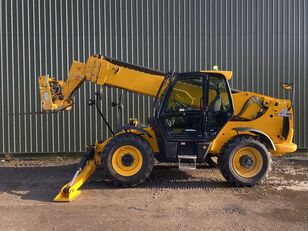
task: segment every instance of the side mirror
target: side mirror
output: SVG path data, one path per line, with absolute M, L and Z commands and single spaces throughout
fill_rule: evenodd
M 280 86 L 285 90 L 291 91 L 293 87 L 293 84 L 291 83 L 280 83 Z
M 285 90 L 290 91 L 291 108 L 293 107 L 294 97 L 295 85 L 292 83 L 280 83 L 280 86 Z

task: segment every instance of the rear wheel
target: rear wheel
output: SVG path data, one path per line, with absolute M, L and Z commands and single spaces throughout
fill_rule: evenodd
M 142 137 L 132 134 L 121 134 L 111 139 L 106 146 L 103 152 L 102 157 L 102 161 L 104 170 L 107 175 L 115 184 L 120 185 L 126 187 L 131 187 L 140 184 L 146 180 L 152 171 L 153 167 L 154 160 L 153 153 L 149 145 Z
M 271 166 L 271 159 L 270 154 L 264 144 L 263 144 L 257 139 L 251 136 L 238 136 L 226 144 L 221 153 L 218 160 L 218 166 L 222 174 L 228 182 L 235 186 L 252 186 L 262 181 L 267 175 L 270 170 Z

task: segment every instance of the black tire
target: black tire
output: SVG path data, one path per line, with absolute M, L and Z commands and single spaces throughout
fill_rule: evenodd
M 218 161 L 218 166 L 222 174 L 227 181 L 232 185 L 238 187 L 251 187 L 260 182 L 267 177 L 268 174 L 271 169 L 271 164 L 272 160 L 269 152 L 263 143 L 255 137 L 247 135 L 240 135 L 231 140 L 225 144 L 219 156 Z M 239 175 L 237 171 L 233 165 L 233 159 L 236 153 L 243 148 L 253 148 L 257 151 L 260 158 L 262 158 L 261 168 L 254 176 L 248 177 L 244 177 Z
M 208 166 L 212 168 L 217 168 L 218 166 L 218 157 L 209 153 L 206 157 L 206 160 L 205 161 Z
M 152 171 L 154 163 L 154 156 L 151 148 L 147 141 L 141 137 L 134 134 L 127 133 L 129 134 L 124 134 L 118 135 L 111 139 L 107 144 L 102 153 L 102 162 L 103 168 L 105 172 L 109 179 L 113 181 L 115 185 L 119 185 L 123 187 L 133 187 L 138 185 L 144 182 L 148 178 Z M 112 164 L 112 158 L 116 150 L 122 146 L 126 145 L 133 146 L 139 150 L 141 154 L 142 158 L 142 164 L 140 170 L 133 175 L 129 176 L 123 176 L 116 172 Z

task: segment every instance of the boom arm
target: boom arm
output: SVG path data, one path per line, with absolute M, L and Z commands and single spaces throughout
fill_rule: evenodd
M 134 92 L 151 96 L 155 96 L 164 78 L 164 73 L 117 61 L 104 57 L 94 55 L 89 58 L 86 63 L 83 63 L 74 61 L 70 69 L 70 71 L 66 81 L 58 81 L 47 75 L 38 77 L 42 107 L 46 111 L 53 111 L 70 110 L 73 104 L 72 96 L 75 90 L 77 90 L 84 81 L 90 81 L 95 84 L 103 86 L 104 85 L 112 86 Z

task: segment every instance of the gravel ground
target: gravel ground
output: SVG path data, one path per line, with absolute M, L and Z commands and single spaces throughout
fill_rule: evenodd
M 308 154 L 296 154 L 285 157 L 274 158 L 272 172 L 264 183 L 252 188 L 232 188 L 226 183 L 218 170 L 200 165 L 196 171 L 179 171 L 175 165 L 158 164 L 147 182 L 136 188 L 117 188 L 103 176 L 100 168 L 82 188 L 82 194 L 77 200 L 71 203 L 57 203 L 51 202 L 58 191 L 72 176 L 79 160 L 56 157 L 52 159 L 20 160 L 4 161 L 0 162 L 0 230 L 159 230 L 223 230 L 227 229 L 236 230 L 308 230 Z

